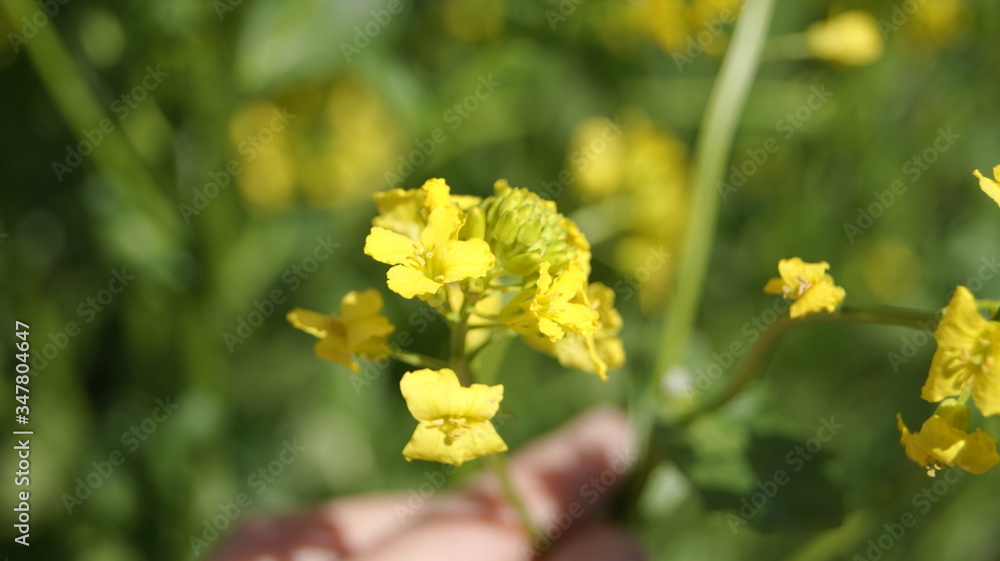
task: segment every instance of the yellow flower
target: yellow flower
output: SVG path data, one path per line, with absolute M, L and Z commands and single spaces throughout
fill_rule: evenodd
M 828 262 L 807 263 L 797 257 L 780 260 L 778 266 L 780 277 L 769 280 L 764 289 L 765 293 L 782 295 L 795 300 L 790 309 L 790 318 L 796 318 L 823 310 L 833 312 L 839 303 L 843 301 L 846 294 L 843 288 L 835 285 L 832 277 L 824 272 L 829 268 Z
M 819 58 L 848 65 L 862 66 L 870 64 L 880 57 L 884 48 L 884 43 L 875 18 L 869 13 L 859 10 L 852 10 L 836 15 L 825 21 L 813 24 L 805 32 L 806 45 L 811 54 Z
M 980 315 L 973 296 L 965 286 L 958 286 L 954 293 L 934 334 L 938 346 L 933 358 L 928 377 L 921 394 L 923 399 L 934 402 L 959 394 L 965 387 L 970 387 L 973 400 L 983 416 L 1000 414 L 1000 323 L 987 320 Z
M 935 470 L 940 470 L 947 466 L 958 466 L 971 473 L 983 474 L 997 464 L 1000 460 L 997 450 L 997 442 L 979 428 L 973 433 L 966 432 L 970 416 L 969 408 L 953 399 L 946 399 L 938 408 L 932 417 L 925 421 L 919 432 L 911 434 L 899 415 L 897 415 L 898 427 L 902 434 L 900 440 L 905 447 L 906 454 L 909 458 L 927 469 L 928 475 L 933 476 Z
M 622 340 L 617 336 L 623 325 L 622 318 L 614 307 L 615 291 L 601 283 L 591 283 L 586 296 L 590 307 L 598 314 L 598 326 L 596 332 L 590 335 L 568 332 L 561 340 L 554 342 L 544 336 L 525 336 L 524 341 L 530 346 L 542 352 L 555 356 L 563 366 L 597 374 L 602 381 L 607 381 L 606 371 L 619 367 L 626 360 Z
M 315 345 L 315 352 L 318 357 L 327 359 L 347 366 L 357 374 L 361 369 L 352 355 L 370 358 L 380 358 L 386 354 L 386 336 L 393 332 L 394 328 L 387 318 L 380 314 L 383 304 L 381 295 L 374 288 L 361 291 L 352 291 L 343 297 L 340 307 L 340 316 L 322 314 L 318 312 L 296 308 L 287 313 L 286 319 L 295 327 L 320 339 Z
M 489 420 L 497 414 L 503 395 L 503 385 L 488 386 L 481 384 L 474 384 L 469 387 L 462 387 L 454 371 L 446 368 L 438 371 L 423 369 L 405 373 L 400 382 L 400 388 L 410 413 L 420 422 L 402 453 L 408 461 L 415 459 L 434 461 L 460 466 L 463 462 L 483 456 L 504 451 L 508 448 Z
M 365 253 L 380 262 L 392 265 L 387 274 L 389 288 L 407 298 L 433 294 L 446 283 L 484 276 L 494 266 L 494 257 L 485 241 L 478 239 L 459 241 L 456 236 L 462 223 L 460 210 L 454 206 L 442 206 L 429 213 L 426 227 L 420 232 L 418 241 L 382 227 L 374 226 L 366 240 Z
M 973 175 L 979 178 L 980 187 L 984 193 L 985 193 L 999 205 L 1000 205 L 1000 181 L 1000 165 L 993 168 L 993 174 L 995 179 L 990 179 L 981 175 L 978 169 L 973 171 Z
M 549 273 L 550 264 L 544 261 L 539 265 L 538 278 L 535 285 L 522 291 L 509 302 L 500 313 L 500 320 L 517 332 L 529 336 L 544 335 L 554 342 L 560 340 L 568 331 L 585 335 L 593 335 L 597 329 L 598 315 L 585 300 L 586 276 L 581 266 L 575 261 L 567 264 L 563 272 L 553 279 Z

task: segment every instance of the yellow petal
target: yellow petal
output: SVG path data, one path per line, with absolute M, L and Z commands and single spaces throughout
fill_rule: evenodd
M 450 188 L 443 178 L 433 178 L 428 180 L 422 185 L 421 189 L 423 193 L 423 207 L 426 211 L 430 212 L 438 208 L 451 205 Z
M 561 326 L 556 322 L 550 319 L 542 317 L 538 319 L 538 327 L 540 332 L 546 336 L 552 341 L 557 341 L 563 338 L 565 333 Z
M 352 349 L 373 339 L 383 338 L 394 331 L 394 327 L 386 317 L 378 315 L 369 316 L 355 319 L 345 324 L 345 330 L 347 334 L 347 340 L 349 345 Z
M 383 300 L 381 294 L 375 289 L 370 288 L 362 291 L 352 291 L 348 293 L 342 298 L 340 306 L 340 317 L 341 321 L 348 322 L 356 318 L 377 314 L 380 312 L 383 306 Z
M 435 292 L 443 285 L 427 277 L 424 271 L 403 265 L 396 265 L 389 270 L 387 274 L 387 284 L 390 289 L 406 298 L 411 298 Z
M 927 380 L 922 388 L 921 397 L 926 400 L 936 402 L 950 396 L 958 395 L 967 383 L 971 375 L 968 358 L 971 350 L 976 346 L 980 337 L 987 328 L 988 322 L 979 313 L 973 296 L 969 290 L 963 286 L 958 286 L 955 291 L 934 334 L 938 346 L 933 357 Z
M 985 416 L 1000 415 L 1000 372 L 998 368 L 1000 364 L 1000 343 L 994 334 L 994 342 L 991 346 L 989 354 L 983 364 L 982 369 L 976 376 L 972 391 L 972 398 L 979 411 Z
M 439 427 L 422 422 L 418 426 L 402 452 L 407 461 L 416 459 L 446 463 L 459 467 L 466 461 L 487 455 L 506 451 L 508 448 L 489 420 L 470 424 L 459 438 L 452 439 Z
M 768 294 L 774 294 L 783 295 L 785 283 L 781 278 L 771 278 L 766 284 L 764 288 L 764 292 Z
M 983 474 L 1000 462 L 1000 456 L 997 451 L 997 441 L 981 430 L 977 428 L 975 433 L 970 434 L 966 439 L 966 443 L 956 461 L 958 465 L 968 472 L 976 474 Z
M 286 319 L 296 328 L 306 332 L 316 337 L 321 338 L 325 337 L 332 328 L 330 323 L 336 320 L 332 316 L 300 308 L 295 308 L 286 314 Z
M 1000 184 L 996 181 L 983 176 L 977 169 L 973 173 L 979 180 L 980 189 L 985 193 L 999 205 L 1000 205 Z M 994 167 L 994 177 L 1000 180 L 1000 166 Z
M 790 309 L 790 317 L 795 318 L 820 311 L 825 310 L 832 313 L 836 307 L 845 297 L 846 293 L 843 288 L 824 282 L 814 286 L 802 294 L 792 305 Z
M 567 265 L 566 269 L 553 280 L 551 288 L 545 292 L 554 294 L 556 299 L 560 301 L 567 302 L 576 296 L 585 293 L 587 287 L 586 276 L 579 264 L 572 262 Z
M 435 250 L 435 258 L 439 266 L 444 282 L 454 282 L 472 278 L 479 278 L 487 274 L 494 267 L 495 259 L 487 243 L 482 238 L 465 241 L 448 241 L 438 246 Z
M 830 266 L 827 262 L 809 263 L 804 262 L 801 258 L 796 257 L 789 259 L 783 259 L 779 261 L 778 269 L 781 277 L 787 285 L 797 287 L 805 283 L 811 285 L 815 285 L 823 281 Z
M 485 420 L 493 417 L 499 409 L 500 402 L 503 398 L 503 385 L 488 386 L 481 384 L 474 384 L 469 387 L 462 387 L 454 371 L 446 368 L 438 371 L 423 369 L 404 374 L 400 384 L 402 394 L 412 415 L 420 421 L 431 421 L 443 418 L 461 418 L 477 420 Z
M 373 227 L 367 237 L 364 252 L 378 261 L 392 265 L 403 263 L 410 258 L 420 254 L 420 247 L 416 242 L 405 236 L 381 227 Z
M 360 372 L 360 368 L 357 362 L 352 359 L 351 350 L 344 338 L 337 334 L 331 334 L 316 342 L 314 349 L 315 353 L 318 357 L 342 364 L 348 367 L 356 373 Z
M 461 211 L 457 208 L 453 206 L 438 207 L 430 213 L 427 218 L 427 224 L 420 236 L 420 240 L 425 250 L 433 250 L 437 245 L 454 238 L 462 224 L 461 215 Z

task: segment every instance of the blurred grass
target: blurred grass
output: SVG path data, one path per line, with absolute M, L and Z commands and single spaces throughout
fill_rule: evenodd
M 394 364 L 359 389 L 346 370 L 312 357 L 310 340 L 286 326 L 282 315 L 293 306 L 333 310 L 345 292 L 374 285 L 384 292 L 392 322 L 415 337 L 413 348 L 442 354 L 443 323 L 413 321 L 419 304 L 393 297 L 384 287 L 384 269 L 360 251 L 375 208 L 369 197 L 439 128 L 447 135 L 400 184 L 412 189 L 429 177 L 445 177 L 456 192 L 485 195 L 497 177 L 539 191 L 571 167 L 571 140 L 578 124 L 591 117 L 612 118 L 635 109 L 690 150 L 719 62 L 707 53 L 680 70 L 649 29 L 620 16 L 636 4 L 590 0 L 552 29 L 547 14 L 558 2 L 409 2 L 348 62 L 343 49 L 385 4 L 378 2 L 247 1 L 219 15 L 214 4 L 184 0 L 148 5 L 111 1 L 65 5 L 23 45 L 0 44 L 4 132 L 0 136 L 3 203 L 0 207 L 1 319 L 30 323 L 34 355 L 59 349 L 32 378 L 32 559 L 191 559 L 188 539 L 242 490 L 254 496 L 253 512 L 295 508 L 336 495 L 419 485 L 430 465 L 403 461 L 399 452 L 413 425 L 395 386 L 404 368 Z M 827 261 L 853 303 L 939 308 L 954 285 L 967 282 L 998 250 L 1000 223 L 969 172 L 996 166 L 1000 54 L 994 46 L 1000 11 L 992 2 L 928 0 L 906 25 L 889 34 L 883 58 L 867 68 L 846 68 L 809 60 L 766 61 L 750 94 L 730 161 L 738 165 L 772 136 L 782 147 L 723 204 L 695 338 L 684 363 L 693 376 L 733 343 L 751 344 L 746 324 L 773 306 L 761 288 L 782 256 Z M 887 358 L 913 330 L 824 324 L 794 332 L 783 341 L 750 392 L 691 433 L 696 445 L 719 454 L 714 474 L 738 489 L 752 478 L 741 464 L 751 431 L 767 429 L 804 443 L 825 417 L 835 417 L 846 426 L 829 445 L 828 475 L 844 492 L 848 524 L 831 532 L 732 533 L 724 512 L 711 512 L 684 479 L 656 483 L 674 490 L 648 507 L 642 530 L 657 559 L 841 559 L 860 554 L 904 511 L 917 511 L 911 497 L 933 481 L 903 456 L 892 416 L 899 410 L 913 427 L 933 409 L 918 396 L 934 346 L 928 341 L 896 372 Z M 632 380 L 649 377 L 662 313 L 619 290 L 629 362 L 606 386 L 513 343 L 487 356 L 507 389 L 504 437 L 514 449 L 596 402 L 627 402 Z M 991 525 L 1000 481 L 993 474 L 963 477 L 883 559 L 993 559 L 1000 548 Z M 605 217 L 593 224 L 611 233 L 595 246 L 594 278 L 614 287 L 637 272 L 619 253 L 621 240 L 636 233 L 632 216 L 612 212 L 570 184 L 554 199 L 567 214 Z M 795 33 L 830 14 L 831 4 L 779 2 L 774 33 Z M 843 230 L 896 179 L 908 188 L 852 245 Z M 293 439 L 308 450 L 258 495 L 250 477 Z M 53 169 L 106 116 L 116 129 L 59 182 Z M 126 459 L 69 515 L 63 499 L 117 449 Z M 230 353 L 224 337 L 277 289 L 285 300 Z M 903 165 L 932 144 L 942 126 L 960 134 L 954 145 L 912 181 Z M 148 418 L 168 395 L 181 407 L 132 452 L 121 435 Z M 786 140 L 776 123 L 804 103 L 815 85 L 835 94 Z M 649 208 L 667 200 L 636 187 L 656 174 L 655 162 L 635 157 L 622 191 Z M 186 224 L 181 210 L 232 160 L 243 169 Z M 260 106 L 288 107 L 298 117 L 264 144 L 266 120 L 237 121 Z M 114 105 L 158 65 L 170 74 L 123 118 Z M 4 0 L 0 31 L 20 34 L 39 6 L 20 0 Z M 136 280 L 93 316 L 79 311 L 123 269 Z M 308 276 L 295 274 L 327 235 L 340 246 Z M 502 84 L 458 121 L 455 106 L 474 96 L 481 76 Z M 835 8 L 860 6 L 889 21 L 895 4 L 847 2 Z M 953 32 L 929 16 L 958 5 Z M 239 146 L 250 135 L 262 143 L 252 159 Z M 81 331 L 57 349 L 69 321 Z M 16 457 L 5 451 L 0 469 L 12 474 Z M 983 279 L 982 297 L 996 297 L 994 280 Z M 13 504 L 14 486 L 0 488 L 3 505 Z M 973 419 L 996 434 L 997 420 Z

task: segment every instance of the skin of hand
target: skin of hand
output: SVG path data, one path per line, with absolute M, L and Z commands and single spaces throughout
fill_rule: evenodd
M 496 477 L 487 470 L 459 489 L 438 491 L 425 500 L 418 494 L 403 492 L 373 494 L 332 500 L 308 512 L 249 523 L 234 533 L 213 557 L 214 561 L 483 561 L 639 561 L 646 558 L 638 542 L 626 530 L 601 520 L 635 460 L 633 435 L 622 412 L 607 408 L 592 410 L 516 452 L 509 461 L 513 482 L 538 529 L 535 541 L 522 532 L 516 513 L 506 501 Z

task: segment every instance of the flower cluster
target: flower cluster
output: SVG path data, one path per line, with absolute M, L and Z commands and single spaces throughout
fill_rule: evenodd
M 955 291 L 934 334 L 937 345 L 928 376 L 920 396 L 930 402 L 941 402 L 933 416 L 925 422 L 919 434 L 910 434 L 900 418 L 901 441 L 906 447 L 908 457 L 925 467 L 930 475 L 946 466 L 959 466 L 972 473 L 983 473 L 1000 462 L 996 441 L 978 428 L 975 433 L 967 434 L 971 409 L 965 404 L 969 396 L 983 415 L 1000 415 L 1000 323 L 985 319 L 980 313 L 975 298 L 965 286 L 958 286 Z
M 419 189 L 389 191 L 375 196 L 380 213 L 366 241 L 365 253 L 381 262 L 392 265 L 387 274 L 388 288 L 406 298 L 420 297 L 453 322 L 466 323 L 471 315 L 495 321 L 492 328 L 513 331 L 535 348 L 551 354 L 564 365 L 592 372 L 605 380 L 607 371 L 620 365 L 625 360 L 618 334 L 622 320 L 613 307 L 614 293 L 599 284 L 588 285 L 591 253 L 589 243 L 574 222 L 557 212 L 556 205 L 523 188 L 513 188 L 504 179 L 495 183 L 493 196 L 484 199 L 452 195 L 444 179 L 430 179 Z M 497 315 L 482 314 L 476 304 L 498 295 L 504 296 L 504 304 Z
M 450 368 L 430 369 L 444 361 L 392 347 L 387 340 L 394 327 L 381 313 L 383 299 L 375 289 L 349 293 L 342 301 L 339 317 L 296 308 L 286 318 L 296 327 L 319 338 L 315 354 L 360 372 L 355 357 L 379 359 L 388 355 L 421 368 L 405 373 L 399 387 L 418 426 L 403 451 L 404 458 L 436 461 L 459 466 L 466 461 L 508 449 L 491 422 L 503 398 L 503 385 L 474 384 L 468 368 L 469 358 L 501 335 L 520 336 L 530 347 L 553 356 L 564 366 L 591 372 L 606 381 L 607 372 L 625 362 L 621 338 L 622 319 L 614 307 L 615 292 L 601 283 L 589 283 L 591 247 L 575 223 L 558 212 L 555 203 L 500 180 L 495 183 L 493 197 L 454 196 L 444 179 L 429 179 L 418 189 L 396 189 L 374 195 L 378 212 L 365 242 L 364 253 L 388 266 L 387 288 L 407 299 L 419 298 L 438 311 L 452 330 Z

